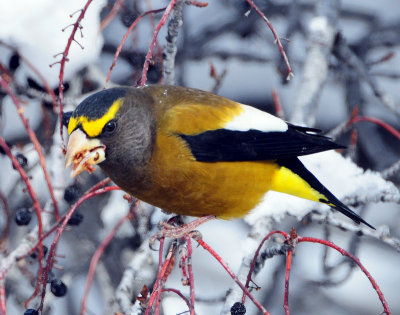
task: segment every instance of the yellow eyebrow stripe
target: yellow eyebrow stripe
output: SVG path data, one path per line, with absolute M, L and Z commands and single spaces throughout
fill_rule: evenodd
M 107 112 L 103 116 L 99 118 L 94 120 L 87 117 L 88 116 L 71 117 L 68 126 L 68 133 L 71 134 L 78 126 L 82 126 L 83 131 L 90 137 L 95 137 L 99 135 L 102 131 L 106 123 L 115 117 L 116 114 L 123 103 L 123 99 L 119 98 L 112 104 Z

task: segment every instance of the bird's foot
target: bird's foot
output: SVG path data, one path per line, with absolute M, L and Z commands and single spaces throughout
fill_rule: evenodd
M 188 236 L 196 240 L 201 239 L 202 237 L 201 233 L 195 229 L 202 224 L 210 220 L 215 219 L 215 215 L 207 215 L 185 224 L 183 224 L 179 217 L 175 217 L 171 218 L 168 222 L 160 222 L 159 225 L 160 230 L 155 235 L 150 238 L 149 242 L 151 247 L 153 247 L 154 243 L 162 238 L 169 237 L 169 238 L 178 239 L 183 237 Z

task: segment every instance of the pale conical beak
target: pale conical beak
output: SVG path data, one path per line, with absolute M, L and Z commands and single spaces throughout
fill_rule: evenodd
M 77 129 L 71 133 L 68 143 L 66 155 L 66 167 L 72 164 L 71 178 L 86 170 L 90 173 L 95 170 L 94 165 L 98 164 L 105 160 L 105 146 L 97 139 L 91 139 L 86 136 L 84 132 L 79 129 Z

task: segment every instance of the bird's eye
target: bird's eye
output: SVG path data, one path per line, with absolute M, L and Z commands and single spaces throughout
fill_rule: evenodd
M 114 133 L 117 127 L 117 124 L 115 120 L 110 120 L 112 121 L 107 122 L 103 129 L 103 133 L 107 135 L 110 135 Z

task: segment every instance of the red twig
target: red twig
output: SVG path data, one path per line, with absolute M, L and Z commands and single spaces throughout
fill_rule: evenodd
M 199 245 L 200 245 L 212 255 L 223 267 L 228 273 L 235 282 L 252 301 L 256 306 L 257 308 L 261 310 L 264 315 L 270 314 L 253 296 L 246 287 L 242 284 L 238 278 L 230 269 L 225 261 L 207 244 L 201 239 L 197 240 L 197 241 Z
M 125 0 L 117 0 L 114 4 L 111 10 L 107 16 L 101 21 L 100 28 L 100 32 L 102 32 L 115 17 L 118 12 L 122 6 Z
M 163 8 L 161 9 L 147 11 L 140 15 L 130 26 L 127 31 L 124 35 L 115 53 L 113 61 L 107 74 L 106 80 L 105 82 L 106 86 L 110 79 L 111 73 L 116 64 L 116 62 L 129 35 L 136 26 L 139 21 L 145 16 L 149 14 L 152 14 L 161 12 L 165 10 L 167 8 Z
M 2 315 L 6 315 L 6 296 L 5 287 L 5 283 L 4 281 L 0 281 L 0 314 Z
M 195 315 L 195 307 L 194 309 L 195 301 L 195 296 L 194 281 L 194 277 L 192 267 L 192 247 L 191 240 L 190 236 L 186 235 L 185 237 L 187 244 L 188 251 L 187 264 L 189 278 L 190 294 L 190 305 L 189 309 L 190 311 L 190 315 Z
M 285 120 L 285 115 L 280 101 L 279 96 L 276 89 L 274 87 L 273 92 L 273 98 L 275 109 L 276 115 L 280 118 L 284 120 Z
M 157 280 L 153 288 L 153 290 L 149 299 L 145 314 L 145 315 L 149 315 L 156 298 L 159 300 L 159 292 L 157 291 L 162 291 L 161 284 L 162 278 L 165 282 L 165 275 L 169 269 L 170 263 L 174 261 L 173 260 L 176 250 L 176 245 L 173 243 L 170 248 L 166 258 L 164 262 L 164 264 L 162 264 L 162 248 L 163 244 L 160 244 L 162 243 L 164 238 L 161 238 L 160 243 L 159 252 L 160 250 L 161 263 L 159 258 L 159 265 L 158 269 Z M 160 314 L 155 311 L 155 315 L 159 315 Z
M 98 262 L 101 256 L 104 252 L 106 248 L 114 237 L 116 233 L 120 228 L 125 221 L 130 220 L 133 216 L 133 212 L 136 211 L 136 205 L 130 209 L 129 213 L 122 217 L 103 241 L 98 247 L 92 257 L 89 268 L 84 294 L 82 301 L 80 313 L 81 315 L 85 314 L 87 299 L 89 294 L 90 286 L 91 286 Z
M 367 277 L 373 287 L 377 293 L 380 300 L 384 309 L 384 312 L 388 315 L 392 314 L 391 313 L 389 307 L 385 298 L 377 283 L 371 275 L 358 259 L 358 258 L 331 242 L 310 237 L 299 237 L 297 241 L 299 242 L 297 243 L 303 242 L 307 242 L 318 243 L 323 245 L 328 246 L 334 249 L 344 256 L 348 257 L 354 262 L 355 262 Z
M 162 282 L 163 280 L 163 276 L 161 276 L 162 267 L 163 255 L 163 247 L 165 240 L 164 236 L 163 238 L 160 239 L 159 254 L 159 263 L 158 268 L 157 285 L 156 298 L 155 307 L 155 314 L 158 315 L 159 313 L 159 309 L 160 305 L 162 288 L 163 284 Z
M 99 182 L 92 187 L 86 192 L 84 194 L 90 193 L 101 188 L 102 188 L 107 185 L 111 182 L 111 179 L 107 177 L 107 178 L 104 179 Z
M 361 121 L 367 121 L 378 125 L 382 127 L 389 132 L 398 139 L 400 140 L 400 132 L 388 124 L 379 119 L 371 117 L 363 116 L 355 116 L 351 118 L 347 124 L 347 126 L 357 123 Z
M 171 0 L 167 7 L 166 7 L 165 11 L 156 28 L 153 33 L 154 33 L 153 38 L 149 47 L 148 53 L 146 54 L 145 61 L 143 67 L 142 74 L 140 82 L 140 86 L 144 86 L 146 84 L 147 78 L 147 74 L 149 66 L 153 53 L 153 52 L 157 39 L 160 29 L 162 28 L 171 12 L 177 0 Z
M 190 310 L 190 302 L 180 291 L 173 288 L 165 288 L 161 290 L 164 292 L 172 292 L 176 294 L 184 300 Z
M 68 39 L 67 44 L 62 54 L 62 59 L 56 63 L 60 63 L 59 82 L 59 107 L 60 113 L 59 111 L 60 129 L 60 135 L 62 142 L 64 142 L 63 135 L 63 124 L 62 124 L 64 101 L 64 83 L 63 85 L 65 64 L 68 60 L 68 56 L 71 44 L 75 41 L 75 35 L 77 30 L 82 28 L 80 23 L 84 17 L 87 10 L 89 6 L 93 0 L 88 0 L 85 5 L 73 26 L 70 37 Z M 65 153 L 65 148 L 63 148 L 63 149 Z M 69 16 L 72 17 L 72 15 Z
M 185 4 L 186 3 L 187 5 L 191 5 L 201 8 L 206 7 L 209 5 L 207 4 L 209 3 L 200 1 L 192 0 L 194 1 L 188 0 L 186 0 Z
M 48 279 L 48 275 L 54 263 L 55 255 L 56 248 L 61 235 L 65 228 L 68 222 L 75 211 L 83 202 L 95 196 L 114 190 L 120 190 L 120 188 L 116 186 L 108 186 L 110 187 L 105 187 L 92 192 L 86 194 L 81 197 L 71 208 L 66 215 L 59 227 L 53 241 L 49 251 L 48 257 L 46 261 L 46 266 L 45 271 L 43 277 L 43 282 L 44 284 L 42 290 L 41 303 L 40 301 L 39 311 L 41 312 L 43 308 L 43 305 L 46 292 L 46 284 Z
M 60 217 L 58 208 L 58 204 L 56 199 L 54 193 L 49 174 L 48 174 L 47 170 L 45 157 L 40 144 L 38 140 L 34 131 L 29 127 L 28 120 L 24 117 L 23 113 L 23 109 L 20 105 L 19 101 L 13 92 L 12 92 L 10 87 L 7 82 L 0 78 L 0 85 L 12 99 L 17 109 L 17 111 L 30 139 L 34 146 L 38 154 L 39 158 L 39 162 L 43 170 L 44 175 L 53 204 L 56 221 L 57 219 L 58 221 Z
M 42 236 L 34 247 L 32 247 L 31 251 L 25 255 L 17 258 L 19 260 L 31 255 L 37 248 L 41 242 L 45 239 L 57 229 L 64 220 L 67 214 L 66 214 L 64 215 L 63 215 L 59 221 L 58 221 L 45 233 Z M 85 191 L 84 195 L 90 193 L 99 189 L 111 182 L 110 178 L 107 177 L 96 184 L 86 192 Z
M 273 235 L 275 234 L 279 234 L 283 235 L 286 240 L 288 238 L 288 234 L 282 231 L 271 231 L 271 232 L 267 234 L 261 242 L 256 251 L 253 258 L 252 262 L 250 266 L 249 272 L 247 278 L 245 287 L 247 288 L 248 290 L 251 279 L 251 276 L 255 268 L 257 260 L 258 257 L 262 247 L 267 240 Z M 244 291 L 243 293 L 242 302 L 244 305 L 246 295 Z
M 288 315 L 290 314 L 289 307 L 288 299 L 289 293 L 289 282 L 291 266 L 292 256 L 293 250 L 291 249 L 289 249 L 287 254 L 286 263 L 285 283 L 284 300 L 284 304 L 285 314 Z
M 21 178 L 24 182 L 27 188 L 27 190 L 32 200 L 38 222 L 38 239 L 40 239 L 43 233 L 42 218 L 41 214 L 42 210 L 38 199 L 35 191 L 33 188 L 25 171 L 21 166 L 18 161 L 12 153 L 10 149 L 4 139 L 0 135 L 0 145 L 11 160 L 14 167 L 19 173 Z M 38 257 L 38 262 L 39 268 L 36 288 L 32 296 L 25 304 L 29 303 L 29 302 L 39 291 L 41 282 L 41 278 L 43 271 L 42 261 L 44 256 L 43 251 L 43 244 L 39 244 Z M 0 281 L 4 280 L 7 270 L 2 270 L 0 276 Z M 0 78 L 0 83 L 3 82 Z
M 257 12 L 266 23 L 272 32 L 281 54 L 287 67 L 287 71 L 288 71 L 286 79 L 288 81 L 294 76 L 293 72 L 286 54 L 282 45 L 280 39 L 273 26 L 265 15 L 256 5 L 253 1 L 254 0 L 246 0 L 249 5 Z

